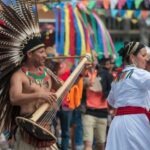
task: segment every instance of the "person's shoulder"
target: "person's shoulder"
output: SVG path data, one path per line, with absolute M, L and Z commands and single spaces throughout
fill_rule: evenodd
M 13 73 L 11 77 L 11 79 L 20 79 L 23 78 L 21 79 L 25 78 L 26 75 L 25 74 L 21 69 L 19 69 Z
M 135 70 L 134 68 L 135 72 L 142 73 L 149 73 L 147 70 L 139 68 L 135 68 Z
M 146 70 L 140 68 L 136 68 L 135 70 L 134 68 L 134 73 L 141 77 L 148 76 L 150 76 L 150 72 L 149 72 Z

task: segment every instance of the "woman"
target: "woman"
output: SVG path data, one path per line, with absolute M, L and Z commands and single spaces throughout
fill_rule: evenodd
M 108 104 L 117 109 L 116 114 L 110 126 L 109 132 L 108 134 L 106 146 L 106 150 L 149 150 L 150 144 L 150 116 L 148 112 L 148 90 L 150 90 L 150 73 L 145 70 L 147 58 L 147 53 L 146 49 L 144 45 L 138 42 L 127 42 L 124 46 L 120 51 L 120 55 L 122 56 L 125 67 L 119 75 L 118 77 L 112 84 L 111 90 L 108 97 Z
M 93 146 L 93 141 L 95 145 L 95 147 L 98 150 L 104 150 L 105 143 L 106 139 L 107 119 L 108 114 L 107 107 L 107 103 L 106 99 L 103 98 L 103 93 L 101 81 L 101 77 L 98 72 L 98 64 L 91 69 L 91 71 L 87 71 L 85 74 L 84 81 L 84 89 L 86 93 L 86 100 L 85 98 L 86 104 L 86 109 L 85 113 L 82 114 L 83 134 L 84 148 L 84 150 L 92 150 Z

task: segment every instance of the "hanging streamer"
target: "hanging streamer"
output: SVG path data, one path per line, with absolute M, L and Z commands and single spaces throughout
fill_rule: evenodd
M 84 22 L 80 13 L 80 11 L 78 11 L 78 15 L 81 22 L 84 34 L 84 36 L 85 40 L 84 38 L 85 45 L 85 49 L 82 49 L 81 51 L 81 55 L 85 55 L 86 54 L 87 44 L 88 40 L 87 42 L 88 38 L 87 40 L 87 34 L 86 36 L 87 32 L 86 30 L 87 30 L 84 24 Z
M 138 9 L 143 1 L 144 0 L 134 0 L 135 8 Z
M 59 46 L 59 13 L 57 7 L 58 6 L 54 6 L 53 8 L 56 21 L 55 22 L 55 39 L 56 49 L 57 53 L 60 53 L 59 49 L 60 51 Z
M 104 49 L 103 44 L 102 37 L 103 39 L 102 35 L 102 32 L 99 26 L 98 27 L 97 32 L 98 30 L 97 35 L 98 39 L 99 49 L 97 51 L 98 57 L 101 58 L 102 58 L 104 54 L 103 49 Z
M 114 56 L 112 55 L 116 56 L 116 54 L 113 42 L 111 37 L 103 22 L 101 19 L 101 24 L 102 22 L 103 27 L 105 30 L 107 37 L 106 35 L 107 39 L 108 44 L 109 42 L 108 49 L 109 51 L 111 56 Z
M 102 32 L 101 31 L 102 37 L 102 39 L 104 47 L 104 55 L 107 59 L 109 56 L 107 49 L 107 47 L 106 43 L 107 45 L 104 33 L 104 30 L 100 20 L 96 13 L 93 11 L 92 13 L 95 18 L 97 21 L 100 27 Z
M 131 19 L 133 15 L 134 11 L 132 10 L 127 10 L 126 12 L 126 16 L 125 17 L 129 19 Z
M 103 0 L 103 5 L 105 9 L 109 9 L 110 0 Z
M 95 44 L 94 45 L 95 47 L 94 48 L 98 55 L 99 48 L 98 41 L 98 37 L 96 27 L 97 29 L 96 22 L 96 21 L 93 15 L 90 13 L 89 15 L 91 20 L 92 26 L 94 33 L 94 37 L 95 41 L 94 42 Z
M 116 6 L 118 2 L 118 0 L 110 0 L 110 5 L 111 9 L 115 9 Z
M 70 13 L 69 16 L 70 20 L 69 18 L 70 30 L 70 55 L 73 56 L 75 55 L 75 28 L 74 23 L 73 10 L 71 5 L 69 4 L 68 3 L 68 8 Z
M 86 35 L 86 45 L 88 48 L 87 47 L 87 52 L 91 52 L 89 51 L 94 48 L 93 44 L 95 43 L 92 44 L 93 38 L 92 40 L 93 36 L 92 35 L 93 31 L 91 26 L 87 19 L 87 15 L 89 15 L 90 14 L 86 7 L 80 3 L 79 7 L 81 12 L 82 18 L 81 17 L 82 22 L 84 25 L 86 29 L 86 33 L 85 31 Z M 88 49 L 89 48 L 91 49 Z
M 126 3 L 127 3 L 127 7 L 130 9 L 131 9 L 133 4 L 133 0 L 127 0 Z M 136 1 L 137 1 L 138 0 L 136 0 Z
M 83 28 L 80 20 L 78 16 L 79 16 L 79 13 L 78 8 L 75 8 L 74 10 L 75 14 L 78 24 L 79 29 L 81 34 L 81 53 L 86 50 L 85 41 L 85 37 Z
M 111 11 L 111 15 L 112 17 L 116 17 L 116 16 L 118 12 L 118 10 L 116 9 L 112 9 Z
M 85 27 L 85 32 L 86 36 L 85 34 L 86 38 L 86 51 L 82 53 L 90 53 L 90 32 L 89 34 L 90 30 L 88 27 L 88 24 L 87 17 L 84 11 L 81 11 L 81 13 L 83 20 L 83 24 Z
M 136 10 L 134 11 L 134 15 L 137 19 L 140 15 L 141 13 L 141 10 Z
M 126 2 L 126 0 L 119 0 L 118 3 L 118 8 L 121 9 L 122 9 L 123 5 L 124 6 Z
M 87 7 L 88 9 L 92 10 L 96 5 L 96 1 L 90 1 Z
M 64 53 L 65 56 L 69 55 L 70 39 L 69 38 L 70 33 L 69 20 L 69 11 L 67 6 L 65 6 L 65 40 Z
M 56 35 L 56 47 L 59 54 L 61 53 L 62 55 L 63 51 L 62 47 L 64 47 L 64 55 L 70 55 L 68 54 L 75 55 L 84 55 L 87 51 L 90 52 L 90 50 L 94 48 L 98 55 L 100 56 L 104 55 L 106 57 L 112 56 L 114 52 L 114 46 L 111 38 L 110 35 L 104 25 L 95 11 L 94 10 L 91 14 L 84 5 L 80 3 L 80 5 L 77 5 L 73 10 L 72 5 L 68 4 L 64 7 L 63 5 L 59 11 L 57 10 L 55 6 L 55 12 L 56 20 L 56 31 L 58 31 Z M 92 22 L 88 22 L 90 21 L 86 19 L 88 14 Z M 65 39 L 65 42 L 63 42 L 63 39 Z M 59 21 L 60 23 L 60 29 L 59 26 Z M 76 45 L 76 50 L 75 47 L 75 43 Z M 60 34 L 60 38 L 59 36 L 58 34 Z M 59 46 L 59 42 L 60 40 L 60 44 Z M 61 16 L 61 21 L 60 19 Z M 76 41 L 75 39 L 76 36 Z
M 77 19 L 75 14 L 75 10 L 73 8 L 73 13 L 75 26 L 76 34 L 76 55 L 80 56 L 81 52 L 81 44 L 82 40 L 81 42 L 81 36 L 80 29 L 78 23 L 78 19 Z
M 89 32 L 88 31 L 93 32 L 89 29 L 91 28 L 88 28 L 88 24 L 86 14 L 83 12 L 86 12 L 89 16 L 91 13 L 92 12 L 88 12 L 88 11 L 84 6 L 80 4 L 80 6 L 79 4 L 80 9 L 84 10 L 82 12 L 83 19 L 85 24 L 86 24 L 86 29 L 87 27 L 86 31 L 88 32 L 85 32 L 88 33 L 88 35 L 87 39 L 88 37 L 87 41 L 87 45 L 88 44 L 90 40 L 89 35 Z M 97 24 L 96 21 L 95 22 L 96 24 L 94 25 L 92 20 L 92 25 L 94 26 L 96 27 L 94 27 L 95 29 L 94 28 L 95 32 L 96 36 L 98 33 L 96 30 L 98 29 L 96 29 L 97 27 L 95 25 Z M 99 48 L 97 46 L 97 49 L 95 49 L 97 53 L 99 52 Z M 97 44 L 98 46 L 98 42 L 99 34 L 96 39 L 97 39 Z M 89 47 L 89 45 L 86 46 Z M 86 33 L 86 35 L 87 37 L 87 35 Z M 94 18 L 94 17 L 93 16 L 93 18 Z M 89 30 L 87 30 L 87 29 L 88 29 Z M 92 53 L 91 52 L 91 54 L 92 54 Z
M 65 18 L 64 5 L 62 2 L 60 5 L 61 10 L 60 8 L 61 12 L 59 13 L 61 13 L 61 17 L 60 26 L 60 31 L 62 31 L 58 34 L 60 34 L 60 43 L 59 54 L 64 54 L 64 46 L 65 32 L 65 23 L 64 22 Z
M 148 16 L 148 11 L 144 10 L 142 10 L 141 12 L 141 16 L 145 21 Z
M 120 17 L 124 17 L 124 16 L 126 12 L 126 10 L 119 10 L 119 13 Z
M 104 47 L 104 54 L 107 59 L 108 55 L 111 55 L 112 57 L 113 54 L 116 55 L 114 47 L 114 45 L 110 36 L 110 35 L 103 22 L 97 15 L 94 11 L 93 14 L 97 20 L 101 28 L 102 34 L 103 32 L 102 36 Z M 106 35 L 106 40 L 105 38 Z M 107 50 L 108 48 L 108 52 Z M 109 50 L 109 54 L 108 53 Z

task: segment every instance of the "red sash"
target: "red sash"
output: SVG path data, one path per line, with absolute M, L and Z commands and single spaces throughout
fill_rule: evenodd
M 117 116 L 121 115 L 136 114 L 145 114 L 148 118 L 150 122 L 150 112 L 146 110 L 146 108 L 131 106 L 124 106 L 126 107 L 121 107 L 117 108 L 116 115 Z

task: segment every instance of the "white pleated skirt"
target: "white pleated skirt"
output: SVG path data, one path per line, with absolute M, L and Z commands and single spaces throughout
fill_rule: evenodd
M 115 116 L 110 126 L 108 133 L 106 145 L 106 149 L 104 150 L 150 150 L 150 123 L 146 115 L 144 114 L 135 114 L 133 115 L 127 115 L 119 116 Z

